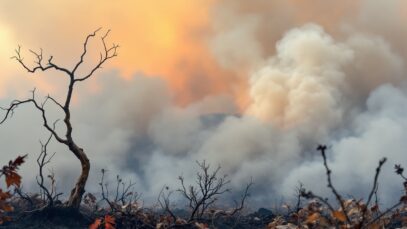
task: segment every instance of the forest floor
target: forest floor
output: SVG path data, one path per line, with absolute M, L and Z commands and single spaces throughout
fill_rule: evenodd
M 188 222 L 179 218 L 179 222 L 172 222 L 164 213 L 147 211 L 128 216 L 118 213 L 108 213 L 112 220 L 110 225 L 105 219 L 105 214 L 90 212 L 88 208 L 83 208 L 81 213 L 64 208 L 58 207 L 46 208 L 42 210 L 24 213 L 13 212 L 11 221 L 7 222 L 0 226 L 0 229 L 67 229 L 75 228 L 78 229 L 98 228 L 113 229 L 129 229 L 133 228 L 150 229 L 179 228 L 194 228 L 198 229 L 215 228 L 223 229 L 232 228 L 241 228 L 254 229 L 267 228 L 271 229 L 312 228 L 357 228 L 330 224 L 329 216 L 321 212 L 320 216 L 315 218 L 315 212 L 310 214 L 310 206 L 301 209 L 297 212 L 288 213 L 284 215 L 275 215 L 270 209 L 261 208 L 254 212 L 249 214 L 236 216 L 228 216 L 208 217 L 188 223 Z M 398 210 L 397 214 L 394 213 L 390 216 L 379 220 L 380 224 L 375 223 L 365 228 L 407 228 L 407 211 L 402 212 Z M 100 224 L 95 225 L 96 220 L 101 219 Z M 311 206 L 311 208 L 315 207 L 315 201 Z M 297 217 L 302 213 L 305 217 Z
M 384 207 L 379 204 L 378 197 L 378 179 L 381 168 L 386 161 L 385 157 L 379 163 L 374 176 L 374 181 L 371 191 L 366 199 L 345 199 L 335 188 L 331 180 L 331 171 L 328 166 L 325 154 L 325 146 L 318 147 L 323 157 L 328 185 L 334 197 L 332 200 L 316 195 L 311 191 L 306 189 L 300 184 L 297 190 L 295 204 L 283 204 L 283 213 L 263 208 L 251 213 L 245 213 L 252 181 L 247 186 L 240 198 L 232 209 L 225 209 L 218 206 L 214 203 L 228 191 L 227 185 L 231 182 L 224 176 L 218 176 L 219 168 L 210 171 L 210 166 L 204 162 L 200 163 L 195 185 L 186 185 L 183 178 L 179 176 L 180 188 L 176 190 L 171 190 L 167 187 L 163 187 L 158 197 L 158 202 L 153 208 L 146 208 L 142 206 L 139 195 L 133 189 L 134 183 L 124 183 L 121 178 L 117 175 L 117 186 L 113 188 L 115 192 L 109 192 L 109 186 L 104 182 L 105 171 L 102 169 L 101 192 L 98 198 L 90 193 L 85 193 L 82 199 L 82 203 L 79 209 L 69 208 L 59 200 L 61 194 L 55 192 L 54 176 L 49 176 L 51 183 L 50 187 L 45 187 L 39 178 L 38 182 L 42 190 L 40 194 L 31 194 L 25 193 L 20 189 L 21 179 L 17 172 L 20 165 L 24 163 L 25 157 L 18 157 L 0 169 L 0 177 L 4 176 L 7 190 L 0 189 L 0 229 L 63 229 L 67 228 L 82 229 L 131 229 L 135 228 L 150 229 L 187 228 L 207 229 L 212 228 L 225 229 L 230 228 L 255 229 L 259 228 L 274 229 L 314 229 L 325 228 L 358 229 L 407 228 L 407 178 L 404 174 L 404 168 L 400 165 L 395 165 L 395 172 L 401 179 L 404 189 L 398 202 L 389 207 Z M 170 196 L 175 192 L 181 194 L 187 204 L 185 209 L 175 209 Z

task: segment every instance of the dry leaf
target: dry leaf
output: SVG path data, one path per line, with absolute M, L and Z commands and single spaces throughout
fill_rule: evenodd
M 314 213 L 309 216 L 308 217 L 306 221 L 305 220 L 306 225 L 308 223 L 314 223 L 320 218 L 320 214 L 316 212 L 317 213 Z
M 333 218 L 334 218 L 342 222 L 345 222 L 346 221 L 346 217 L 343 211 L 334 211 L 332 214 Z
M 19 187 L 20 187 L 21 181 L 21 176 L 17 174 L 17 173 L 13 171 L 9 171 L 6 175 L 5 173 L 6 179 L 6 183 L 7 187 L 9 187 L 13 185 Z
M 89 229 L 98 229 L 102 222 L 103 221 L 99 218 L 95 220 L 94 223 L 89 226 Z
M 5 205 L 1 206 L 1 209 L 6 212 L 10 212 L 14 210 L 12 206 L 8 204 L 3 204 Z
M 3 192 L 2 188 L 1 190 L 0 188 L 0 201 L 1 201 L 11 198 L 11 194 L 8 192 Z
M 105 215 L 104 222 L 105 220 L 105 229 L 115 229 L 115 218 L 109 215 Z

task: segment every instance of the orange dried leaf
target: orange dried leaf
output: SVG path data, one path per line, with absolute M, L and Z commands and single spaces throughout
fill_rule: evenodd
M 115 229 L 115 225 L 109 224 L 110 223 L 105 223 L 105 229 Z
M 11 194 L 8 192 L 3 192 L 2 188 L 1 190 L 0 188 L 0 201 L 6 200 L 10 198 L 11 198 Z
M 305 222 L 306 224 L 309 223 L 314 223 L 320 218 L 320 214 L 318 213 L 314 213 L 310 215 Z
M 8 204 L 3 204 L 0 208 L 2 210 L 6 212 L 10 212 L 14 210 L 12 206 Z
M 102 222 L 103 221 L 99 218 L 95 220 L 94 223 L 89 226 L 89 229 L 98 229 L 100 226 Z
M 369 228 L 374 229 L 379 229 L 383 228 L 381 224 L 379 223 L 376 223 L 369 225 Z
M 21 176 L 15 172 L 14 171 L 10 171 L 6 174 L 6 183 L 7 187 L 9 187 L 13 185 L 19 187 L 20 187 L 21 181 Z
M 115 219 L 114 217 L 109 215 L 105 215 L 105 220 L 104 218 L 105 224 L 105 229 L 115 229 Z
M 345 222 L 346 221 L 346 217 L 343 211 L 334 211 L 332 214 L 333 218 L 334 218 L 342 222 Z

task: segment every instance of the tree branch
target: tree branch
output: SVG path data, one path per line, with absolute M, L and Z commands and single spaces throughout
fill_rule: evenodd
M 105 40 L 108 35 L 110 31 L 109 29 L 103 37 L 102 35 L 101 39 L 104 49 L 104 53 L 102 54 L 101 52 L 99 62 L 95 67 L 91 69 L 90 73 L 80 78 L 75 79 L 74 81 L 76 82 L 83 81 L 91 77 L 97 69 L 101 68 L 102 65 L 108 60 L 117 56 L 117 50 L 120 46 L 113 43 L 111 47 L 107 47 Z M 95 36 L 96 32 L 100 30 L 96 30 L 94 33 L 87 37 L 87 38 L 84 45 L 84 51 L 81 57 L 81 59 L 75 67 L 74 71 L 72 72 L 75 72 L 77 68 L 83 62 L 83 58 L 86 54 L 86 49 L 87 43 L 89 38 Z
M 366 219 L 366 214 L 370 203 L 374 194 L 377 190 L 378 186 L 378 179 L 381 169 L 381 168 L 384 164 L 386 162 L 387 158 L 384 158 L 378 162 L 380 163 L 376 169 L 373 186 L 371 191 L 368 197 L 368 199 L 365 206 L 362 211 L 362 218 L 359 225 L 359 228 L 362 228 L 364 223 Z
M 83 51 L 80 57 L 80 59 L 78 63 L 77 63 L 72 71 L 72 73 L 73 75 L 82 63 L 83 63 L 84 59 L 85 56 L 87 52 L 87 48 L 88 42 L 92 37 L 95 37 L 96 33 L 101 30 L 101 27 L 100 27 L 91 34 L 90 34 L 87 36 L 83 45 Z
M 24 104 L 31 103 L 33 104 L 35 108 L 41 112 L 43 121 L 43 126 L 51 133 L 52 133 L 56 140 L 62 143 L 67 144 L 67 140 L 61 138 L 56 132 L 49 124 L 47 119 L 46 114 L 44 107 L 46 103 L 50 97 L 46 97 L 46 99 L 40 104 L 36 101 L 35 96 L 35 91 L 36 89 L 32 90 L 32 96 L 30 99 L 22 100 L 13 100 L 8 108 L 1 107 L 2 110 L 6 111 L 6 113 L 2 120 L 0 121 L 0 125 L 4 123 L 7 119 L 7 118 L 12 116 L 14 114 L 14 110 L 19 106 Z
M 49 69 L 54 69 L 65 73 L 69 75 L 73 74 L 68 70 L 66 68 L 60 67 L 52 63 L 53 56 L 50 56 L 50 57 L 46 66 L 43 65 L 43 52 L 40 48 L 40 52 L 36 52 L 30 49 L 29 51 L 35 56 L 36 60 L 36 61 L 33 62 L 37 65 L 31 68 L 26 65 L 23 60 L 24 60 L 22 56 L 21 55 L 21 46 L 17 46 L 19 47 L 15 50 L 16 55 L 11 57 L 11 59 L 16 59 L 24 69 L 25 69 L 30 73 L 34 73 L 38 70 L 43 71 L 45 71 Z
M 324 164 L 326 171 L 328 183 L 327 187 L 328 186 L 331 190 L 332 192 L 335 196 L 340 205 L 345 216 L 347 222 L 350 224 L 351 222 L 348 215 L 344 205 L 343 200 L 341 196 L 334 187 L 331 180 L 331 172 L 332 172 L 328 166 L 327 161 L 325 150 L 328 148 L 324 145 L 319 145 L 317 149 L 319 151 L 320 151 L 323 158 Z

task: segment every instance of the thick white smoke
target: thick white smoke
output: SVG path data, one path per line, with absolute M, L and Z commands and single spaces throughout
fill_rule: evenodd
M 177 176 L 182 174 L 189 180 L 194 178 L 196 160 L 206 160 L 214 166 L 221 165 L 224 173 L 228 174 L 234 191 L 240 191 L 251 178 L 255 181 L 253 203 L 266 203 L 281 195 L 290 197 L 300 181 L 308 188 L 322 195 L 329 196 L 325 181 L 325 175 L 321 157 L 315 149 L 319 143 L 329 144 L 329 163 L 333 171 L 334 183 L 342 193 L 362 197 L 370 190 L 375 168 L 382 156 L 389 159 L 381 175 L 379 193 L 381 201 L 387 204 L 399 197 L 400 181 L 393 173 L 392 166 L 396 163 L 407 164 L 405 156 L 407 129 L 406 47 L 388 26 L 400 29 L 400 35 L 406 35 L 407 31 L 398 17 L 391 18 L 382 25 L 370 25 L 369 20 L 375 18 L 374 13 L 382 3 L 378 1 L 362 1 L 357 15 L 348 20 L 334 20 L 326 25 L 322 22 L 310 23 L 298 22 L 288 16 L 298 13 L 289 3 L 270 4 L 283 10 L 282 19 L 264 9 L 265 1 L 257 0 L 248 6 L 241 1 L 226 1 L 218 7 L 214 14 L 214 33 L 209 45 L 218 61 L 223 67 L 238 72 L 248 82 L 249 104 L 243 111 L 239 111 L 231 95 L 209 96 L 185 107 L 178 107 L 172 100 L 172 94 L 163 79 L 138 75 L 126 81 L 118 77 L 119 73 L 114 71 L 94 78 L 96 84 L 85 83 L 78 90 L 78 95 L 72 111 L 75 125 L 75 137 L 89 155 L 92 163 L 92 173 L 87 190 L 98 192 L 99 169 L 106 168 L 113 177 L 117 174 L 137 182 L 137 187 L 147 201 L 154 201 L 165 183 L 176 189 Z M 30 153 L 30 160 L 22 169 L 26 187 L 33 187 L 36 155 L 39 148 L 38 137 L 46 138 L 44 130 L 37 129 L 42 124 L 38 113 L 29 108 L 23 108 L 5 125 L 0 127 L 2 158 L 10 158 L 19 153 Z M 79 162 L 63 147 L 53 144 L 52 149 L 58 152 L 52 164 L 62 190 L 69 190 L 78 174 Z M 397 0 L 386 6 L 390 12 L 398 7 Z M 10 97 L 1 99 L 1 104 L 6 104 L 16 95 L 9 93 Z M 242 2 L 239 9 L 236 2 Z

